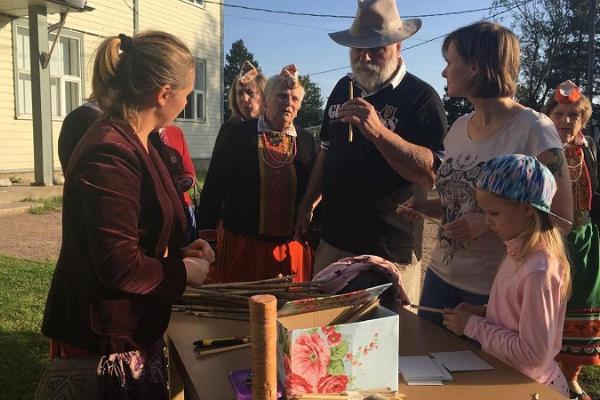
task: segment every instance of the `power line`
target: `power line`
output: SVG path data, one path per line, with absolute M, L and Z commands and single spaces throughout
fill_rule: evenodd
M 531 2 L 535 0 L 528 0 L 515 4 L 514 4 L 505 10 L 489 16 L 490 17 L 483 18 L 483 20 L 488 20 L 496 17 L 507 12 L 511 11 L 516 8 Z M 448 33 L 443 34 L 408 47 L 401 50 L 404 52 L 413 48 L 427 44 L 436 40 L 444 37 L 448 35 Z M 350 68 L 350 65 L 346 65 L 346 66 L 329 69 L 324 71 L 320 71 L 316 73 L 310 74 L 308 75 L 312 76 L 319 75 L 344 69 Z
M 204 3 L 219 5 L 226 7 L 269 13 L 299 16 L 320 17 L 330 18 L 353 19 L 356 17 L 354 16 L 323 14 L 299 12 L 280 10 L 260 8 L 253 7 L 233 4 L 227 4 L 220 1 L 204 0 Z M 497 5 L 484 8 L 455 11 L 417 15 L 408 15 L 402 17 L 404 18 L 423 18 L 430 17 L 454 15 L 479 12 L 493 10 L 498 8 L 511 7 L 512 3 L 508 5 Z M 514 3 L 513 4 L 521 5 L 527 3 L 528 1 L 524 2 Z
M 286 23 L 284 22 L 267 20 L 255 18 L 240 16 L 228 14 L 225 14 L 225 16 L 231 18 L 235 18 L 253 21 L 288 26 L 302 28 L 316 30 L 321 30 L 331 32 L 335 31 L 338 29 L 320 27 L 305 25 Z

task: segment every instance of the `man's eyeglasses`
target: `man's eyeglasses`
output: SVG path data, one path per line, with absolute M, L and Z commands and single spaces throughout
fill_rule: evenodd
M 370 58 L 380 57 L 384 55 L 386 47 L 382 46 L 383 47 L 365 48 L 352 48 L 352 50 L 356 52 L 361 56 L 366 52 Z

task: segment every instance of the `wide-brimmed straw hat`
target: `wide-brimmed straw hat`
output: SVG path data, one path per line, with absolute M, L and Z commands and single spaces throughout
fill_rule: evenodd
M 420 28 L 422 24 L 421 19 L 408 19 L 403 21 L 400 17 L 395 0 L 358 0 L 358 10 L 352 26 L 346 30 L 328 34 L 335 42 L 343 46 L 358 48 L 371 48 L 385 46 L 401 41 L 415 34 Z

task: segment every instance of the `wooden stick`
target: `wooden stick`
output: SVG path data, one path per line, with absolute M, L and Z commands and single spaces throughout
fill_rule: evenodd
M 348 308 L 341 313 L 328 324 L 331 325 L 336 325 L 341 324 L 346 322 L 350 316 L 354 314 L 360 307 L 360 305 L 355 305 Z
M 370 312 L 378 306 L 379 306 L 379 300 L 380 299 L 376 298 L 369 302 L 364 304 L 352 315 L 347 319 L 346 323 L 350 323 L 355 322 L 359 320 Z
M 353 306 L 347 309 L 340 314 L 334 320 L 329 323 L 329 325 L 335 325 L 355 322 L 379 305 L 379 299 L 375 298 L 370 301 L 369 302 Z
M 250 318 L 250 330 L 252 354 L 252 370 L 253 374 L 252 395 L 252 400 L 276 400 L 277 395 L 277 300 L 273 295 L 256 295 L 249 298 Z
M 348 141 L 350 144 L 353 140 L 353 129 L 352 131 L 353 126 L 350 122 L 349 124 L 348 133 Z M 352 78 L 350 78 L 349 85 L 349 100 L 351 100 L 354 98 L 353 91 L 353 82 Z
M 255 281 L 239 282 L 224 283 L 206 284 L 202 285 L 202 288 L 209 289 L 228 287 L 242 285 L 249 285 L 267 283 L 285 282 L 289 282 L 293 279 L 294 275 L 289 275 L 283 277 L 260 280 Z
M 196 357 L 198 358 L 230 351 L 251 347 L 251 343 L 246 343 L 244 344 L 236 345 L 207 350 L 195 351 Z
M 411 304 L 410 307 L 416 309 L 434 313 L 438 313 L 443 314 L 444 312 L 444 310 L 440 308 L 429 307 L 427 306 L 422 306 L 414 304 Z
M 189 315 L 193 315 L 197 317 L 211 318 L 222 319 L 234 320 L 245 321 L 249 321 L 249 316 L 240 314 L 236 315 L 234 314 L 216 313 L 205 312 L 191 311 L 187 311 L 186 314 Z
M 423 219 L 435 224 L 440 225 L 441 221 L 435 218 L 429 216 L 423 213 L 411 208 L 407 207 L 403 205 L 399 205 L 398 204 L 397 209 L 399 208 L 409 210 L 417 215 Z
M 248 314 L 249 312 L 248 308 L 223 307 L 214 306 L 210 305 L 173 305 L 173 310 L 195 311 L 210 312 L 214 312 L 218 313 L 221 312 L 237 314 L 238 313 L 244 314 Z

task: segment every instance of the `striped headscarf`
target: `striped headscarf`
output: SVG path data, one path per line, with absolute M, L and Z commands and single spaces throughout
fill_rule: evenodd
M 490 192 L 507 199 L 525 203 L 551 214 L 550 210 L 552 199 L 557 189 L 554 177 L 548 168 L 533 157 L 520 154 L 510 154 L 496 157 L 488 161 L 483 168 L 477 184 L 478 189 Z

